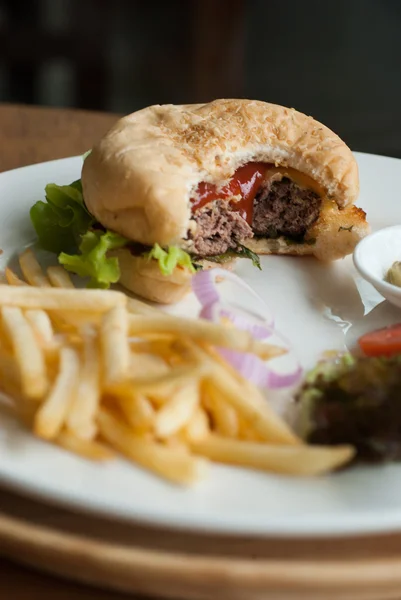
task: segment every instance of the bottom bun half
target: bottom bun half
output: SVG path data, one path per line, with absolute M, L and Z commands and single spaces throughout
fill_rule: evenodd
M 162 275 L 157 260 L 149 260 L 141 256 L 135 256 L 127 249 L 121 249 L 111 253 L 118 258 L 121 273 L 119 283 L 127 289 L 137 295 L 143 298 L 157 303 L 166 304 L 172 304 L 177 302 L 183 298 L 191 289 L 191 281 L 193 274 L 188 269 L 181 267 L 176 267 L 170 276 Z M 198 261 L 204 269 L 208 269 L 216 267 L 221 267 L 230 270 L 235 266 L 236 258 L 223 265 L 206 261 Z

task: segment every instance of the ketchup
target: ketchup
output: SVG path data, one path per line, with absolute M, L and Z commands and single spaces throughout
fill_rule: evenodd
M 196 192 L 196 197 L 191 199 L 192 211 L 195 212 L 212 201 L 230 198 L 234 196 L 241 196 L 240 200 L 231 202 L 231 209 L 238 212 L 251 226 L 253 213 L 253 201 L 257 193 L 261 186 L 266 170 L 271 165 L 260 162 L 252 162 L 238 168 L 230 180 L 228 184 L 219 189 L 213 184 L 205 182 L 201 182 L 198 186 Z

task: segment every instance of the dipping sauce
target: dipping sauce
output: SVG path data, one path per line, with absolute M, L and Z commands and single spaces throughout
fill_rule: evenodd
M 398 287 L 401 287 L 401 261 L 395 261 L 388 271 L 385 277 L 385 281 L 389 283 Z

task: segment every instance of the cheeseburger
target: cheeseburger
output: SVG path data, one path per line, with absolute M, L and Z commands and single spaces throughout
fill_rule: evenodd
M 359 193 L 358 168 L 351 151 L 341 139 L 324 125 L 295 110 L 259 101 L 241 100 L 217 100 L 207 104 L 151 106 L 123 118 L 95 145 L 83 164 L 80 192 L 90 219 L 89 228 L 99 244 L 103 236 L 116 235 L 117 242 L 104 246 L 106 259 L 118 265 L 118 276 L 121 284 L 142 297 L 164 303 L 176 302 L 188 289 L 192 275 L 196 270 L 221 265 L 229 267 L 237 257 L 250 258 L 258 266 L 258 254 L 312 255 L 323 261 L 331 261 L 346 256 L 369 230 L 365 213 L 353 205 Z M 86 269 L 79 268 L 79 255 L 70 257 L 64 253 L 59 260 L 68 268 L 81 274 Z

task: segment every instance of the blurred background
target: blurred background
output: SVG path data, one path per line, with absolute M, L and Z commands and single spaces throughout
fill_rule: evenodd
M 7 102 L 78 108 L 127 113 L 153 103 L 180 103 L 206 101 L 219 97 L 244 97 L 260 99 L 294 107 L 324 122 L 342 136 L 353 149 L 401 157 L 401 34 L 401 0 L 338 0 L 331 2 L 316 0 L 104 0 L 0 0 L 0 102 Z

